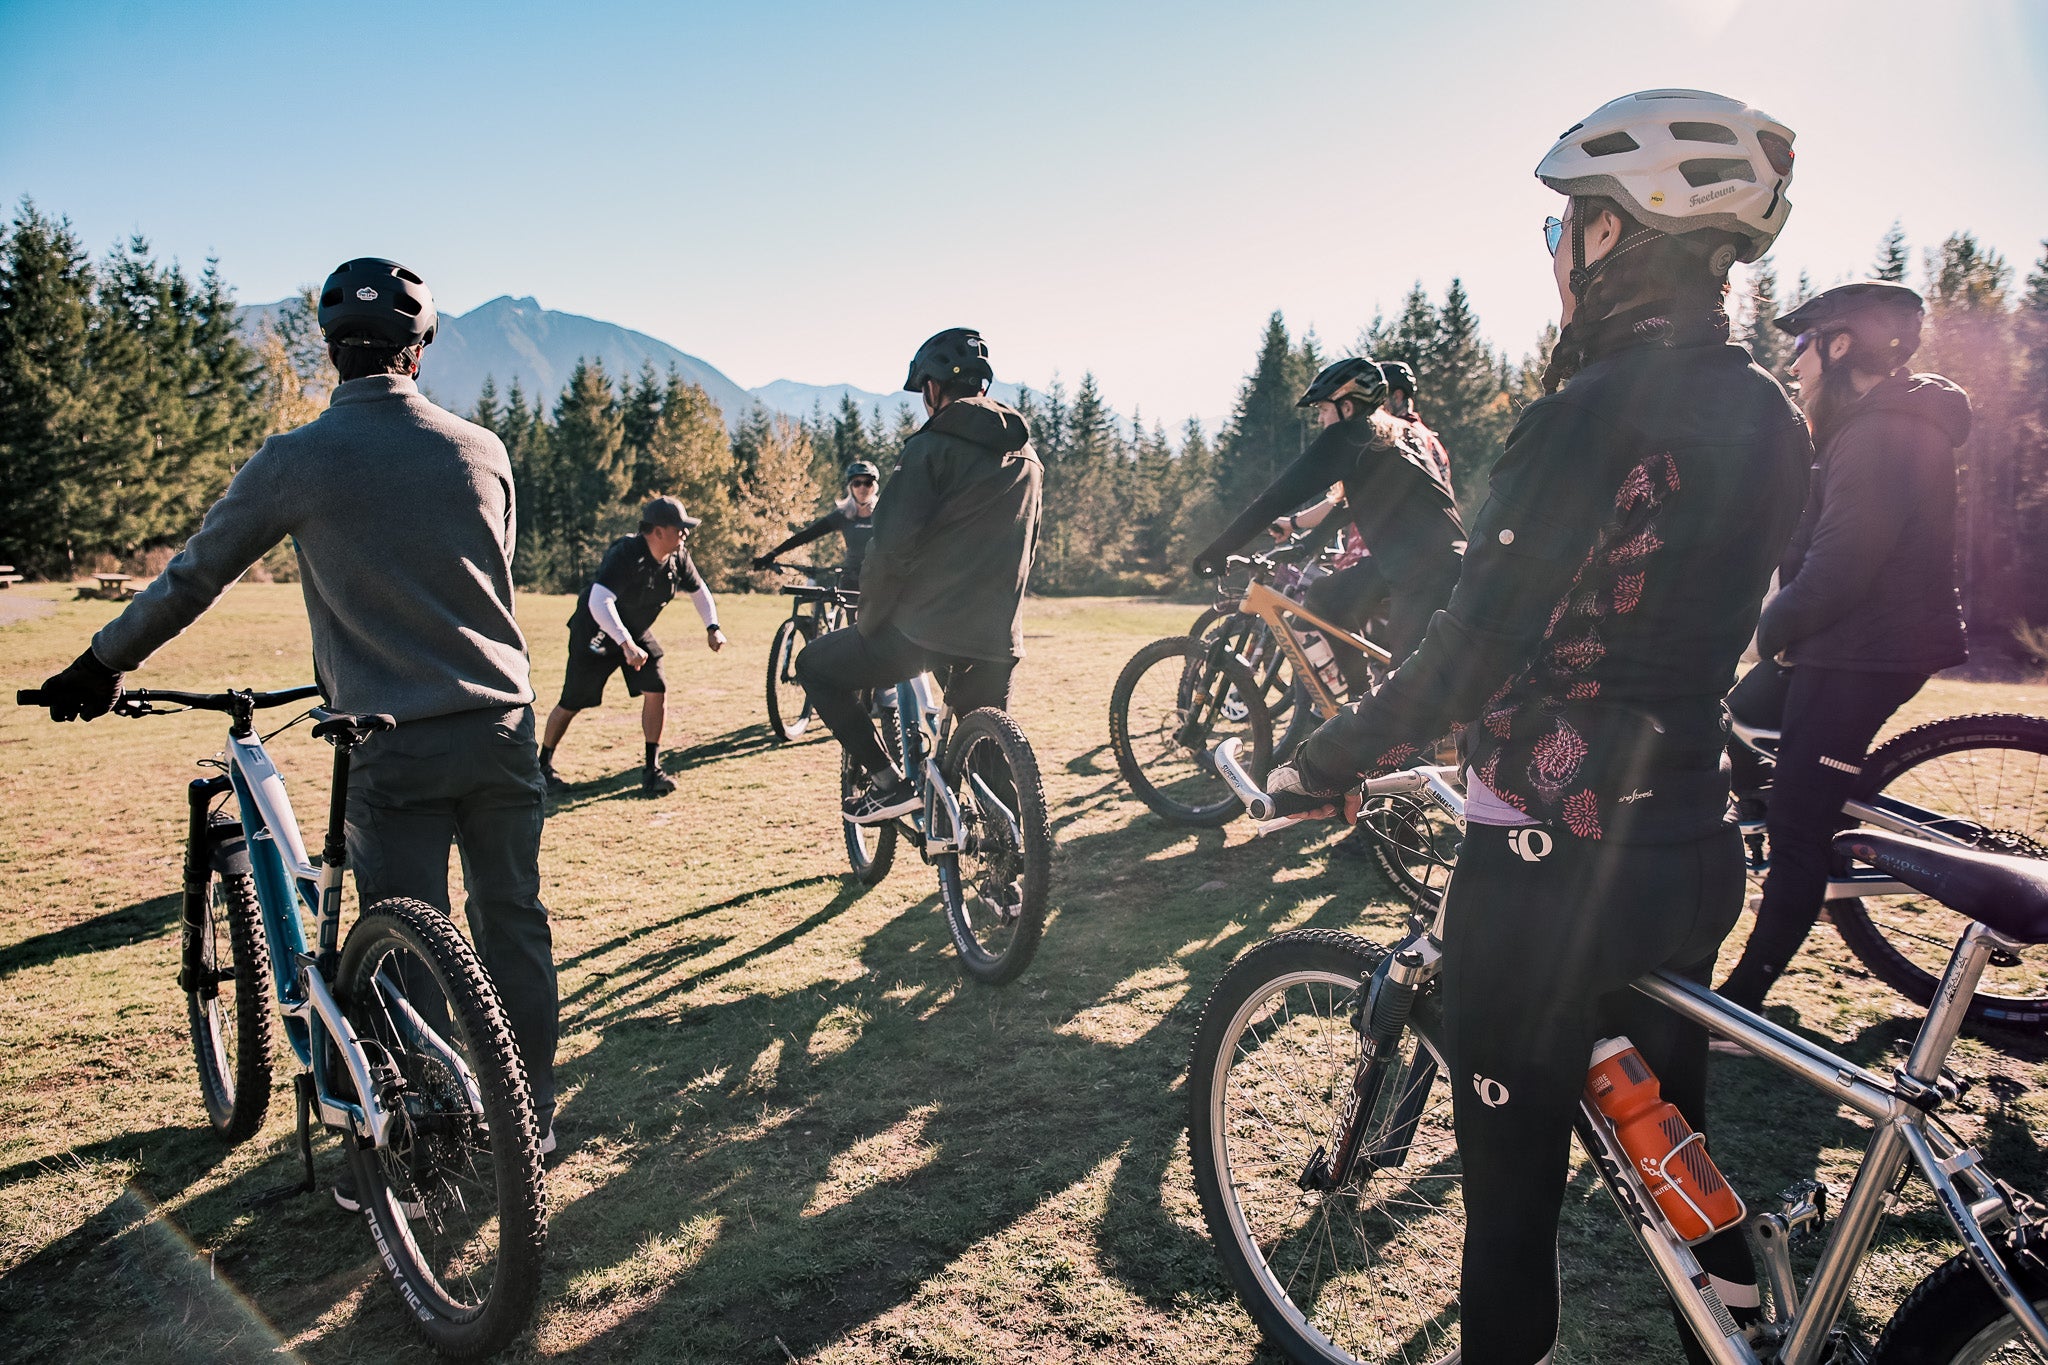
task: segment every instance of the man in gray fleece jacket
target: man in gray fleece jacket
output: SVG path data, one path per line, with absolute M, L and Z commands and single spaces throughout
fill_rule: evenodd
M 90 648 L 43 689 L 57 720 L 102 715 L 119 695 L 120 679 L 195 621 L 262 555 L 288 536 L 297 554 L 312 635 L 315 678 L 332 707 L 347 712 L 388 714 L 399 724 L 355 751 L 347 809 L 348 855 L 362 906 L 406 895 L 449 909 L 446 864 L 451 839 L 461 846 L 471 934 L 503 1000 L 531 1086 L 536 1118 L 550 1145 L 558 1003 L 548 914 L 539 897 L 538 854 L 543 808 L 526 644 L 514 615 L 510 567 L 515 528 L 512 470 L 499 438 L 422 398 L 416 382 L 420 350 L 432 337 L 437 317 L 423 283 L 390 262 L 364 259 L 341 266 L 324 289 L 319 317 L 341 380 L 325 413 L 304 427 L 270 438 L 238 473 L 197 532 L 157 579 L 94 637 Z

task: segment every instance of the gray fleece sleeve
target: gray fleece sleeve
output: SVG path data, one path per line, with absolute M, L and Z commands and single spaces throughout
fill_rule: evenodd
M 225 495 L 207 512 L 200 529 L 154 581 L 92 639 L 92 652 L 103 664 L 117 671 L 131 671 L 195 621 L 256 561 L 293 530 L 292 501 L 279 469 L 280 459 L 268 442 L 233 478 Z

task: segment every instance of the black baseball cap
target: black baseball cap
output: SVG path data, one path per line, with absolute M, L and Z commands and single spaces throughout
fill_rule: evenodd
M 658 496 L 647 502 L 641 511 L 641 522 L 654 526 L 664 526 L 686 530 L 701 525 L 701 519 L 690 516 L 680 500 L 672 496 Z

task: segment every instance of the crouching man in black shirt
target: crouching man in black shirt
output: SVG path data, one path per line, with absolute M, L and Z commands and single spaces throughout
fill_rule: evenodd
M 660 771 L 658 753 L 665 717 L 666 681 L 661 668 L 662 648 L 652 631 L 656 619 L 679 590 L 687 592 L 704 624 L 709 647 L 716 653 L 727 641 L 717 622 L 716 605 L 685 548 L 691 529 L 700 524 L 675 497 L 662 496 L 645 504 L 638 534 L 620 538 L 608 550 L 592 582 L 581 593 L 571 622 L 568 663 L 561 698 L 547 720 L 539 759 L 549 791 L 560 792 L 568 786 L 553 770 L 552 759 L 574 715 L 601 702 L 610 673 L 623 667 L 628 694 L 641 697 L 645 756 L 641 790 L 649 796 L 663 796 L 675 790 L 675 780 Z

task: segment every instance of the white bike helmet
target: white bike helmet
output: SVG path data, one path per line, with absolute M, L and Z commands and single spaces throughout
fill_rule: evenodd
M 1787 222 L 1791 205 L 1786 195 L 1793 169 L 1792 131 L 1760 111 L 1731 98 L 1695 89 L 1661 89 L 1634 93 L 1609 102 L 1564 133 L 1541 160 L 1534 174 L 1550 188 L 1569 197 L 1602 196 L 1616 200 L 1644 225 L 1673 236 L 1716 228 L 1743 239 L 1737 258 L 1752 263 L 1766 253 Z

